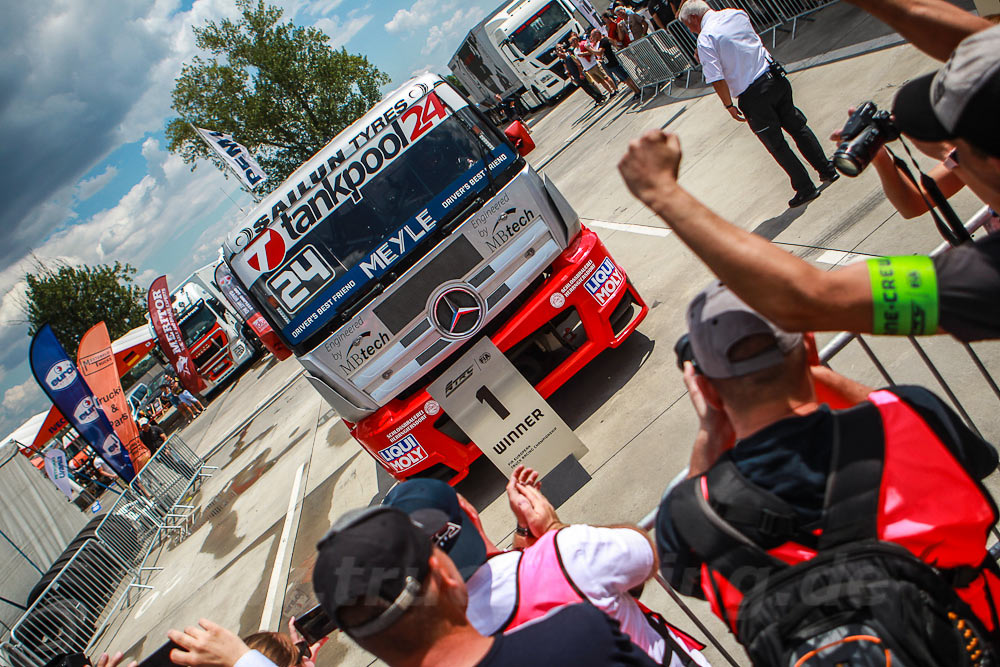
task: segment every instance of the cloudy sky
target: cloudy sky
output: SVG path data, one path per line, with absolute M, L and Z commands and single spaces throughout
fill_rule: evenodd
M 37 0 L 7 4 L 0 27 L 0 164 L 6 165 L 0 184 L 0 231 L 0 415 L 0 436 L 5 436 L 31 415 L 49 407 L 31 375 L 27 360 L 29 338 L 18 303 L 24 289 L 23 275 L 33 256 L 76 263 L 129 262 L 139 270 L 138 283 L 144 286 L 164 272 L 172 283 L 215 258 L 219 244 L 251 200 L 205 162 L 194 172 L 167 151 L 162 127 L 173 115 L 169 105 L 173 83 L 183 64 L 197 53 L 191 27 L 236 14 L 232 0 Z M 319 26 L 330 38 L 331 45 L 364 54 L 398 83 L 424 69 L 447 73 L 446 63 L 461 38 L 499 0 L 271 0 L 298 24 Z

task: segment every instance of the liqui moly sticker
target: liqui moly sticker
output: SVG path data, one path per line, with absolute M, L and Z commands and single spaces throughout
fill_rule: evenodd
M 590 278 L 586 281 L 585 286 L 588 291 L 595 299 L 602 306 L 614 297 L 620 290 L 625 283 L 625 274 L 608 256 L 601 264 Z
M 407 470 L 428 458 L 426 452 L 413 435 L 408 435 L 398 442 L 378 452 L 378 456 L 390 471 L 398 474 Z

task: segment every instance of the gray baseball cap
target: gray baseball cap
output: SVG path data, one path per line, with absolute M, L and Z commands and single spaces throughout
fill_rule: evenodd
M 710 378 L 730 378 L 743 376 L 778 365 L 792 351 L 802 344 L 802 335 L 785 332 L 748 306 L 717 279 L 698 294 L 689 304 L 687 312 L 687 324 L 694 357 L 701 373 Z M 775 345 L 746 360 L 732 361 L 728 355 L 734 346 L 747 338 L 759 334 L 767 334 L 774 337 Z
M 899 130 L 915 139 L 927 141 L 942 141 L 959 138 L 994 156 L 1000 157 L 1000 124 L 997 120 L 1000 103 L 1000 25 L 974 34 L 962 41 L 941 70 L 910 81 L 899 90 L 893 104 L 893 113 Z

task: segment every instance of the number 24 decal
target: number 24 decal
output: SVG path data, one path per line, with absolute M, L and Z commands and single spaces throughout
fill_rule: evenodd
M 441 101 L 435 93 L 431 92 L 425 99 L 423 105 L 417 104 L 410 108 L 401 116 L 401 120 L 405 123 L 407 119 L 411 116 L 415 118 L 415 125 L 410 136 L 410 141 L 414 141 L 434 126 L 434 118 L 444 119 L 448 116 Z

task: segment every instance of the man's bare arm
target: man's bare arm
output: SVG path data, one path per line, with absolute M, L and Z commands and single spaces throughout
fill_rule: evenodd
M 848 330 L 862 333 L 871 332 L 873 323 L 870 281 L 866 264 L 859 263 L 831 272 L 823 271 L 788 253 L 763 238 L 736 227 L 711 211 L 676 182 L 681 155 L 679 139 L 674 134 L 652 131 L 632 143 L 618 166 L 630 190 L 665 221 L 720 279 L 745 301 L 780 327 L 789 331 L 833 331 Z
M 959 43 L 968 36 L 993 26 L 990 22 L 972 14 L 944 0 L 847 0 L 847 2 L 867 11 L 890 26 L 918 48 L 938 60 L 946 61 Z
M 721 80 L 712 83 L 713 88 L 727 110 L 734 119 L 744 123 L 746 121 L 738 107 L 734 104 L 730 90 L 725 80 Z

